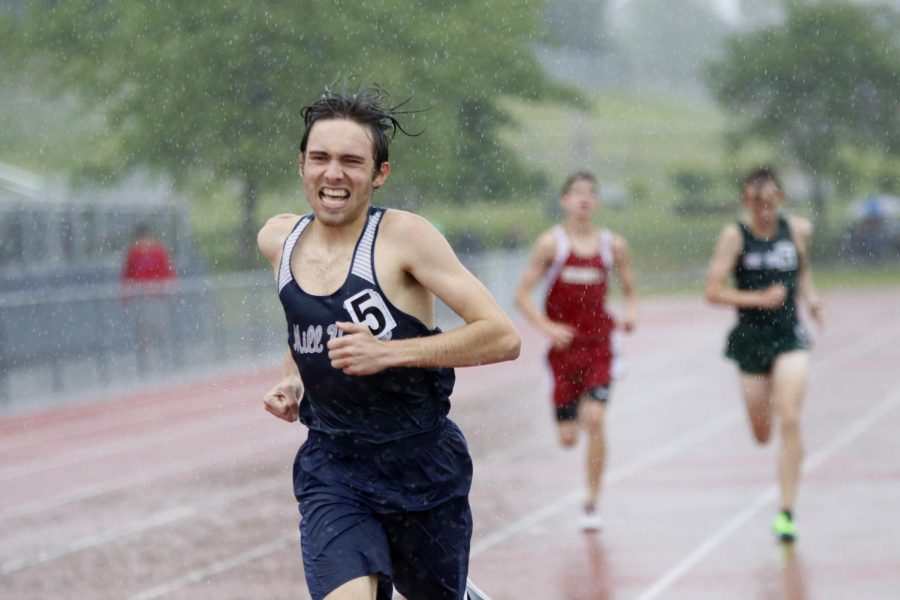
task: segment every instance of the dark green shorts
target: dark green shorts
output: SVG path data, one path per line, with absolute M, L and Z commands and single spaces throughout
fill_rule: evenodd
M 764 374 L 770 372 L 776 358 L 780 354 L 796 350 L 808 349 L 810 345 L 808 337 L 802 324 L 798 323 L 792 327 L 761 327 L 745 324 L 739 324 L 729 333 L 725 354 L 729 358 L 737 362 L 742 372 L 753 374 Z

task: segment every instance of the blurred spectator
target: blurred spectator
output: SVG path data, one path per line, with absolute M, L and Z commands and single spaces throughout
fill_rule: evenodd
M 173 266 L 167 249 L 164 244 L 155 238 L 149 226 L 145 224 L 140 224 L 135 227 L 134 241 L 127 254 L 124 265 L 122 275 L 123 283 L 157 282 L 176 278 L 176 272 Z
M 148 367 L 150 347 L 160 351 L 160 357 L 167 355 L 169 364 L 174 361 L 171 330 L 174 319 L 174 307 L 169 301 L 171 283 L 176 279 L 177 275 L 166 246 L 156 238 L 147 224 L 140 224 L 135 227 L 134 240 L 127 253 L 122 270 L 123 302 L 128 318 L 135 325 L 134 336 L 138 372 L 144 373 Z
M 875 198 L 870 198 L 866 202 L 858 219 L 850 226 L 847 236 L 847 248 L 851 257 L 860 260 L 865 263 L 880 263 L 895 257 L 897 252 L 898 233 L 892 223 L 888 221 L 885 211 Z

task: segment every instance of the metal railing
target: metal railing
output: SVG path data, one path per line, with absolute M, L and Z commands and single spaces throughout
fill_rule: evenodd
M 277 365 L 285 350 L 287 337 L 284 318 L 270 270 L 227 275 L 184 278 L 167 283 L 125 287 L 118 283 L 30 289 L 0 294 L 0 409 L 27 410 L 61 403 L 74 396 L 93 396 L 115 385 L 149 385 L 161 378 L 215 371 L 245 370 L 260 365 Z M 527 257 L 524 251 L 500 251 L 464 257 L 465 264 L 485 283 L 506 311 L 512 311 L 512 296 Z M 461 321 L 439 301 L 436 321 L 445 329 L 457 326 Z
M 161 377 L 247 370 L 262 365 L 278 365 L 286 349 L 287 332 L 270 270 L 227 275 L 185 278 L 163 285 L 127 288 L 117 283 L 75 287 L 44 287 L 0 294 L 0 409 L 29 409 L 61 403 L 71 396 L 93 397 L 114 385 L 150 385 Z M 489 288 L 503 309 L 514 316 L 513 296 L 527 260 L 527 249 L 493 251 L 462 257 L 464 263 Z M 640 284 L 670 285 L 674 283 L 698 285 L 703 273 L 638 274 Z M 445 330 L 459 325 L 462 321 L 439 301 L 436 322 Z
M 21 403 L 45 395 L 95 391 L 111 384 L 171 375 L 228 363 L 273 360 L 283 351 L 286 335 L 271 273 L 261 272 L 214 277 L 183 278 L 165 285 L 153 284 L 124 287 L 118 284 L 24 290 L 0 295 L 0 401 Z

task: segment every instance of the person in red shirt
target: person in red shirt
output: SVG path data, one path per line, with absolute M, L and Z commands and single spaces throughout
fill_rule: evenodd
M 598 530 L 601 522 L 597 506 L 605 463 L 606 443 L 604 424 L 612 377 L 613 363 L 612 337 L 616 322 L 606 309 L 607 284 L 609 272 L 615 273 L 624 293 L 626 305 L 620 326 L 627 332 L 634 330 L 637 314 L 637 296 L 626 240 L 608 230 L 598 228 L 592 223 L 599 201 L 596 177 L 589 172 L 577 172 L 570 176 L 564 185 L 560 203 L 565 215 L 564 222 L 543 233 L 535 243 L 515 296 L 517 306 L 527 319 L 546 335 L 551 344 L 547 359 L 553 378 L 553 398 L 560 442 L 565 447 L 575 446 L 580 426 L 587 432 L 587 497 L 580 525 L 586 530 Z M 530 293 L 542 279 L 547 287 L 545 310 L 541 312 Z
M 135 239 L 127 254 L 124 264 L 122 275 L 123 283 L 138 283 L 163 281 L 176 278 L 176 272 L 173 266 L 167 249 L 164 244 L 155 238 L 150 228 L 144 224 L 138 224 L 135 229 Z
M 166 246 L 155 237 L 147 224 L 140 224 L 135 227 L 134 241 L 127 252 L 122 271 L 123 295 L 123 306 L 135 326 L 135 344 L 138 371 L 142 373 L 147 370 L 149 357 L 148 350 L 154 346 L 160 351 L 169 348 L 169 362 L 174 361 L 171 332 L 174 306 L 168 301 L 171 292 L 169 284 L 175 280 L 177 275 Z

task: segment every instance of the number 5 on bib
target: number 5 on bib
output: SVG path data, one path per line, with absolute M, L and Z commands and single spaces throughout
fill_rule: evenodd
M 396 326 L 396 322 L 388 309 L 383 297 L 376 291 L 371 289 L 366 289 L 347 299 L 343 304 L 354 323 L 367 326 L 375 337 L 384 340 L 391 340 L 391 332 Z

